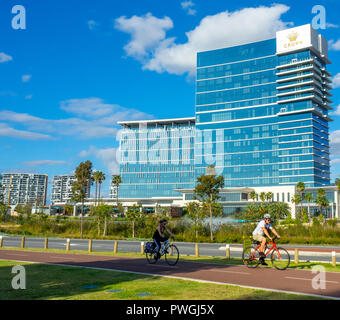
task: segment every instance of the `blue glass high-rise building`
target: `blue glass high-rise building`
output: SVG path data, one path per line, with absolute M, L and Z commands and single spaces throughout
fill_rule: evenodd
M 308 188 L 330 185 L 329 130 L 328 124 L 331 119 L 327 112 L 332 109 L 330 105 L 331 74 L 327 70 L 328 58 L 327 41 L 309 25 L 276 32 L 276 38 L 220 49 L 197 53 L 197 69 L 195 118 L 120 122 L 123 128 L 120 144 L 121 154 L 120 172 L 123 182 L 119 189 L 119 196 L 126 199 L 148 199 L 153 203 L 157 199 L 181 199 L 181 191 L 190 197 L 189 192 L 194 188 L 197 176 L 206 173 L 206 168 L 211 164 L 215 165 L 217 173 L 223 175 L 225 182 L 225 201 L 247 201 L 247 193 L 251 188 L 295 186 L 297 182 L 303 181 Z M 289 191 L 284 198 L 290 199 L 293 191 Z
M 330 181 L 329 147 L 328 128 L 330 104 L 330 75 L 326 68 L 328 62 L 327 53 L 327 42 L 309 25 L 278 32 L 277 38 L 218 50 L 198 53 L 197 62 L 195 176 L 202 175 L 209 164 L 214 164 L 220 174 L 224 175 L 226 187 L 250 187 L 284 185 L 294 185 L 301 180 L 309 187 L 329 185 Z
M 145 121 L 129 121 L 119 122 L 123 127 L 120 140 L 120 174 L 122 178 L 122 183 L 119 188 L 119 194 L 121 198 L 148 199 L 181 199 L 183 195 L 175 189 L 194 188 L 194 156 L 195 118 L 181 118 L 179 119 L 153 120 Z

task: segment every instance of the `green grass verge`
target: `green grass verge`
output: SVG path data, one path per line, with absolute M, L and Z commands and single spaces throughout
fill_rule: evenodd
M 27 248 L 7 247 L 3 248 L 0 248 L 0 250 L 18 250 L 23 251 L 46 252 L 52 253 L 75 254 L 98 255 L 122 257 L 145 258 L 144 254 L 129 253 L 121 252 L 115 254 L 112 252 L 104 252 L 96 251 L 92 252 L 77 250 L 71 250 L 69 251 L 58 249 Z M 197 257 L 193 256 L 181 255 L 180 258 L 181 261 L 186 261 L 198 263 L 228 264 L 229 265 L 243 265 L 242 259 L 238 258 L 234 258 L 228 259 L 221 257 L 215 257 L 203 256 Z M 334 267 L 331 263 L 311 262 L 301 262 L 296 264 L 291 260 L 289 268 L 293 269 L 306 270 L 312 270 L 313 266 L 320 265 L 324 267 L 327 272 L 340 272 L 340 265 L 338 264 Z M 268 264 L 267 268 L 272 267 L 270 260 L 266 260 Z M 263 268 L 260 265 L 259 268 Z
M 15 300 L 85 300 L 195 300 L 199 299 L 206 300 L 308 300 L 321 298 L 300 295 L 252 289 L 226 285 L 200 283 L 193 281 L 143 275 L 131 273 L 124 273 L 113 271 L 99 270 L 75 267 L 60 266 L 36 263 L 26 263 L 4 260 L 0 260 L 0 300 L 10 299 Z M 26 290 L 12 290 L 11 285 L 12 277 L 11 270 L 14 265 L 24 265 L 26 272 Z M 139 297 L 139 293 L 151 293 L 147 296 Z M 87 289 L 83 287 L 95 285 L 98 287 Z M 124 290 L 119 292 L 107 292 L 110 290 Z

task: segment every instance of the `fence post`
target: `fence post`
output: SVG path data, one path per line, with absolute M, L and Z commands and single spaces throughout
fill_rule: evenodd
M 144 254 L 144 242 L 141 242 L 141 254 Z
M 332 266 L 336 267 L 336 251 L 332 251 Z
M 298 250 L 299 249 L 295 248 L 294 260 L 295 264 L 298 264 L 299 263 Z
M 25 238 L 23 235 L 21 242 L 21 248 L 25 248 Z
M 230 259 L 230 245 L 228 244 L 226 244 L 226 259 Z
M 88 250 L 88 252 L 92 252 L 92 239 L 89 239 Z
M 2 247 L 3 243 L 3 238 L 4 237 L 0 236 L 0 249 Z
M 48 238 L 45 238 L 44 249 L 48 249 Z
M 197 242 L 195 245 L 195 257 L 199 257 L 199 245 Z
M 66 247 L 66 251 L 69 251 L 70 249 L 70 239 L 67 239 Z
M 113 253 L 116 254 L 118 250 L 118 242 L 117 239 L 114 243 L 114 248 Z

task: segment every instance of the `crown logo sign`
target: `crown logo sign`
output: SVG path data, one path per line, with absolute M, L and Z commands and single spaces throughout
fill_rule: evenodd
M 298 33 L 293 31 L 289 33 L 287 37 L 291 42 L 293 41 L 297 41 L 296 40 L 298 37 Z

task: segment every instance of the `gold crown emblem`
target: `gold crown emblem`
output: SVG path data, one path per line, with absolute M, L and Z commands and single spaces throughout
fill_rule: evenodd
M 298 33 L 293 31 L 289 33 L 287 37 L 290 41 L 296 41 L 296 40 L 298 37 Z

